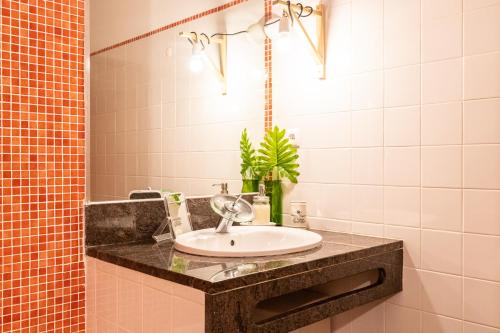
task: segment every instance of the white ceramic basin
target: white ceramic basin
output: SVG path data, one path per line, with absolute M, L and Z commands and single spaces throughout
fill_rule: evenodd
M 228 233 L 215 233 L 213 228 L 200 230 L 186 233 L 178 236 L 175 241 L 175 248 L 180 251 L 196 255 L 222 257 L 241 257 L 260 256 L 277 255 L 302 251 L 316 247 L 321 243 L 322 237 L 316 233 L 302 229 L 282 227 L 254 226 L 233 226 Z

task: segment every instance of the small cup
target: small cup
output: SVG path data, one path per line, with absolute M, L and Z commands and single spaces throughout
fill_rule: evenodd
M 306 228 L 308 227 L 307 218 L 306 220 L 307 208 L 307 203 L 304 201 L 291 201 L 290 204 L 291 224 L 288 226 L 293 227 Z

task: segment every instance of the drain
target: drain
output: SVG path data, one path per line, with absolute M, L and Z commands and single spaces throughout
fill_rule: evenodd
M 233 240 L 231 240 L 230 243 L 231 246 L 234 246 L 235 245 L 235 241 Z

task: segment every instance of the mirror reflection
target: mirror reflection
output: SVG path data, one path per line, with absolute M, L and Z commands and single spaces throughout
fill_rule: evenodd
M 150 188 L 155 191 L 182 192 L 187 196 L 215 194 L 214 183 L 227 182 L 232 193 L 241 190 L 239 146 L 241 132 L 247 128 L 251 140 L 262 138 L 264 131 L 264 46 L 258 34 L 216 35 L 210 42 L 201 35 L 212 36 L 217 33 L 229 33 L 245 30 L 264 16 L 263 1 L 251 0 L 191 21 L 172 24 L 185 16 L 181 7 L 173 13 L 159 8 L 126 8 L 128 15 L 112 15 L 111 8 L 97 1 L 91 1 L 90 44 L 90 168 L 87 197 L 91 201 L 118 200 L 128 199 L 130 192 Z M 181 2 L 192 10 L 192 6 L 203 7 L 199 2 L 191 0 Z M 223 51 L 216 39 L 227 38 L 227 49 Z

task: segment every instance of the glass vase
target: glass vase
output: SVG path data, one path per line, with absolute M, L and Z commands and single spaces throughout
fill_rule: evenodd
M 258 192 L 259 190 L 259 180 L 255 180 L 251 179 L 250 180 L 244 179 L 242 182 L 242 188 L 241 193 L 247 193 Z
M 283 217 L 282 218 L 283 208 L 283 196 L 281 180 L 269 180 L 265 181 L 266 189 L 266 195 L 270 197 L 271 213 L 271 221 L 276 223 L 276 225 L 281 226 Z

